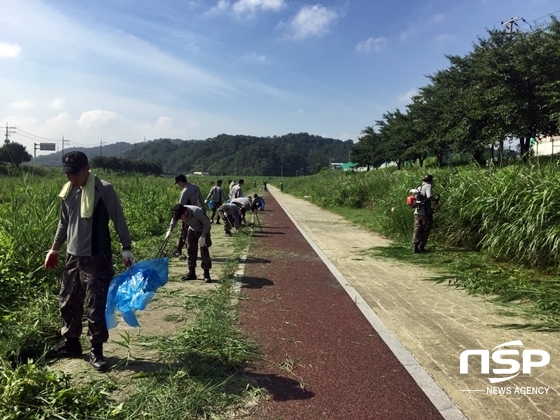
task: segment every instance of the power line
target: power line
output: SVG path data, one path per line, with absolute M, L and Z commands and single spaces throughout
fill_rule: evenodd
M 23 133 L 34 138 L 43 140 L 52 141 L 58 141 L 58 140 L 47 138 L 35 135 L 31 133 L 29 133 L 23 130 L 19 129 L 18 130 L 18 134 Z
M 535 19 L 529 22 L 535 22 L 540 19 L 550 16 L 554 15 L 556 13 L 560 12 L 560 10 L 559 10 L 552 12 L 540 17 Z

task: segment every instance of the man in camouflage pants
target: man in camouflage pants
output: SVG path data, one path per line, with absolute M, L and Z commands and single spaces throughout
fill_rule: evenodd
M 62 169 L 68 180 L 58 197 L 62 199 L 59 222 L 53 244 L 46 257 L 44 265 L 46 269 L 51 270 L 57 267 L 60 248 L 67 241 L 67 253 L 64 271 L 61 276 L 61 286 L 59 296 L 59 308 L 63 322 L 61 330 L 62 342 L 47 353 L 46 358 L 67 357 L 79 357 L 82 353 L 80 338 L 82 331 L 82 319 L 84 312 L 84 299 L 86 304 L 85 312 L 88 322 L 88 338 L 91 343 L 90 362 L 94 369 L 104 372 L 110 369 L 103 355 L 103 343 L 107 342 L 109 335 L 105 318 L 105 309 L 109 286 L 114 274 L 112 263 L 109 220 L 113 220 L 113 224 L 122 246 L 122 254 L 125 265 L 129 266 L 135 262 L 131 250 L 131 239 L 121 204 L 112 186 L 89 172 L 90 168 L 87 157 L 84 153 L 77 151 L 64 154 Z
M 198 251 L 200 247 L 201 265 L 204 271 L 204 281 L 208 283 L 212 282 L 209 271 L 212 266 L 209 250 L 212 244 L 210 232 L 210 221 L 205 212 L 196 206 L 176 204 L 172 210 L 172 220 L 168 231 L 166 235 L 166 239 L 170 237 L 176 223 L 181 220 L 183 224 L 188 226 L 186 241 L 187 245 L 187 263 L 189 271 L 186 275 L 181 278 L 184 280 L 196 280 L 197 276 L 195 271 Z

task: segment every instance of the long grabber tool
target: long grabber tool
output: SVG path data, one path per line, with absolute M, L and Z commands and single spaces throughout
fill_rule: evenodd
M 154 258 L 156 259 L 163 255 L 163 251 L 164 251 L 169 241 L 170 237 L 170 236 L 166 238 L 165 239 L 158 251 L 155 257 Z
M 260 230 L 260 232 L 263 232 L 262 226 L 259 219 L 257 211 L 254 211 L 253 214 L 253 227 L 255 224 L 255 219 L 257 222 L 257 224 Z

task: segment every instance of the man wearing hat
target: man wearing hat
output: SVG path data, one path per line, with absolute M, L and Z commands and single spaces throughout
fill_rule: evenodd
M 422 198 L 421 202 L 415 208 L 414 214 L 413 247 L 413 252 L 418 253 L 425 252 L 428 237 L 433 225 L 433 211 L 432 207 L 433 189 L 433 176 L 430 174 L 426 174 L 423 178 L 422 183 L 418 190 L 419 191 L 417 196 Z
M 205 205 L 200 190 L 198 186 L 189 182 L 184 174 L 175 175 L 175 182 L 181 189 L 180 199 L 178 204 L 185 205 L 194 205 L 200 207 L 205 213 Z M 188 225 L 182 223 L 180 235 L 178 244 L 173 254 L 180 257 L 178 258 L 184 257 L 182 254 L 182 250 L 186 242 L 187 237 Z
M 67 242 L 66 251 L 65 266 L 61 276 L 61 286 L 59 296 L 59 308 L 62 318 L 61 334 L 63 341 L 47 353 L 47 357 L 80 357 L 82 353 L 80 340 L 85 301 L 88 329 L 87 336 L 91 343 L 90 362 L 94 369 L 104 372 L 110 369 L 103 355 L 103 343 L 107 342 L 109 336 L 105 318 L 105 309 L 109 285 L 114 275 L 112 264 L 111 239 L 108 220 L 111 219 L 122 246 L 122 257 L 126 266 L 133 265 L 134 259 L 131 249 L 131 238 L 120 201 L 112 185 L 91 173 L 87 157 L 83 152 L 75 151 L 64 154 L 62 161 L 62 171 L 68 180 L 58 196 L 62 199 L 60 210 L 59 222 L 51 249 L 47 253 L 44 265 L 47 270 L 55 269 L 58 264 L 59 253 L 63 243 Z
M 200 247 L 201 262 L 201 266 L 204 272 L 203 276 L 205 283 L 211 283 L 211 279 L 209 270 L 212 268 L 212 262 L 210 256 L 209 249 L 212 244 L 210 232 L 210 221 L 206 214 L 199 206 L 176 204 L 172 210 L 172 220 L 166 238 L 170 235 L 177 221 L 181 220 L 182 224 L 187 226 L 187 235 L 186 239 L 187 245 L 187 256 L 188 274 L 182 277 L 183 280 L 197 280 L 196 269 L 198 250 Z

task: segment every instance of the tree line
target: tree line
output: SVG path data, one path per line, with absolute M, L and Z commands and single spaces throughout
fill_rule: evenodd
M 533 142 L 537 142 L 545 137 L 559 135 L 560 129 L 560 22 L 553 16 L 550 22 L 529 32 L 509 32 L 490 30 L 486 38 L 478 38 L 471 52 L 463 56 L 445 56 L 449 61 L 449 67 L 429 76 L 429 84 L 420 88 L 404 111 L 398 110 L 384 113 L 381 119 L 363 129 L 358 141 L 352 148 L 353 160 L 364 166 L 376 167 L 387 162 L 395 162 L 399 168 L 407 161 L 418 162 L 421 167 L 426 158 L 435 157 L 439 166 L 443 164 L 444 158 L 455 153 L 466 153 L 482 164 L 489 148 L 498 147 L 498 156 L 503 156 L 504 141 L 517 140 L 519 154 L 526 158 Z
M 329 166 L 329 162 L 348 162 L 350 149 L 353 144 L 352 140 L 343 141 L 304 133 L 290 133 L 282 136 L 262 137 L 223 134 L 204 140 L 184 140 L 160 139 L 138 144 L 134 151 L 130 149 L 123 156 L 129 159 L 136 158 L 161 164 L 164 172 L 187 173 L 198 171 L 213 174 L 253 175 L 260 176 L 293 176 L 313 174 Z
M 89 162 L 93 168 L 100 168 L 107 169 L 119 172 L 132 173 L 138 173 L 158 176 L 162 174 L 162 166 L 153 162 L 148 162 L 140 160 L 132 160 L 110 156 L 96 156 L 89 160 Z

